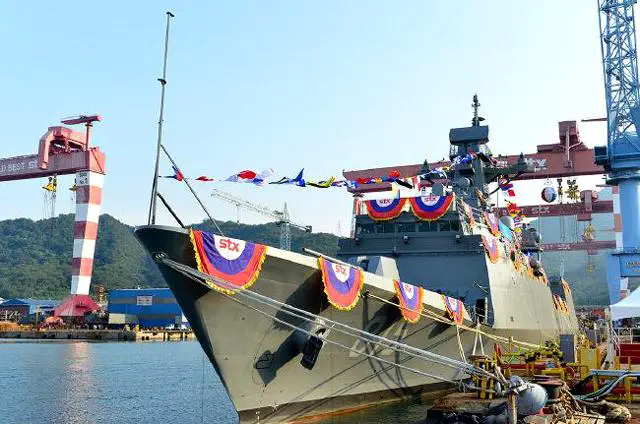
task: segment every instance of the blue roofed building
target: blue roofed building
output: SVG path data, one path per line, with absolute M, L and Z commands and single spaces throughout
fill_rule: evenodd
M 150 328 L 155 327 L 162 328 L 172 324 L 177 325 L 186 324 L 182 311 L 173 294 L 169 288 L 147 288 L 143 289 L 118 289 L 110 290 L 108 294 L 108 304 L 107 309 L 110 315 L 109 322 L 112 324 L 138 324 L 143 328 Z
M 19 321 L 23 318 L 38 313 L 49 316 L 60 302 L 56 300 L 28 299 L 15 298 L 13 299 L 8 299 L 1 303 L 0 304 L 0 320 L 4 319 L 14 321 Z

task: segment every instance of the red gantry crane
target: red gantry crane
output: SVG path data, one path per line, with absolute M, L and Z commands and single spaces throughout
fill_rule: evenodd
M 49 127 L 46 133 L 41 137 L 37 154 L 12 157 L 0 159 L 0 182 L 73 174 L 76 178 L 76 208 L 74 228 L 74 240 L 71 279 L 71 294 L 55 311 L 55 316 L 81 317 L 87 312 L 98 309 L 97 305 L 89 296 L 89 291 L 93 267 L 93 259 L 97 235 L 105 167 L 105 155 L 99 148 L 89 146 L 90 133 L 93 123 L 102 119 L 99 115 L 82 115 L 61 120 L 64 125 L 73 125 L 84 124 L 87 132 L 78 132 L 63 126 Z
M 563 121 L 558 123 L 559 141 L 555 143 L 538 145 L 535 153 L 525 154 L 525 161 L 533 167 L 534 172 L 520 175 L 516 180 L 534 180 L 593 175 L 605 175 L 604 167 L 594 163 L 594 149 L 590 149 L 581 141 L 576 121 Z M 592 254 L 601 249 L 621 248 L 621 232 L 618 189 L 613 187 L 613 200 L 595 200 L 590 190 L 585 190 L 578 203 L 559 203 L 519 207 L 525 216 L 536 217 L 564 216 L 577 215 L 579 221 L 590 221 L 593 213 L 614 213 L 616 240 L 600 240 L 566 243 L 550 243 L 542 246 L 546 251 L 585 250 Z M 381 175 L 387 175 L 394 170 L 398 170 L 403 178 L 420 174 L 423 164 L 401 166 L 347 171 L 343 173 L 346 179 L 353 180 Z M 391 190 L 390 184 L 376 184 L 351 190 L 357 195 L 362 193 Z M 497 166 L 509 167 L 516 164 L 521 155 L 494 156 Z M 432 169 L 451 165 L 450 161 L 441 161 L 428 164 Z M 357 196 L 354 200 L 354 214 L 358 200 Z M 504 214 L 509 213 L 503 208 L 499 213 Z M 428 186 L 427 181 L 421 184 Z

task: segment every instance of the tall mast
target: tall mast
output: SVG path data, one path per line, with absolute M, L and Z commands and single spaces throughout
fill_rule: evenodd
M 160 153 L 162 144 L 163 124 L 164 101 L 165 95 L 165 90 L 167 82 L 166 77 L 169 40 L 170 21 L 174 16 L 171 12 L 167 11 L 164 53 L 163 70 L 162 78 L 158 78 L 158 80 L 161 84 L 161 99 L 158 125 L 157 144 L 157 148 L 155 165 L 149 211 L 148 224 L 155 224 L 156 216 L 156 203 Z
M 479 126 L 481 121 L 484 121 L 484 118 L 480 117 L 478 114 L 479 108 L 481 105 L 479 102 L 477 92 L 473 97 L 473 104 L 472 102 L 473 113 L 472 126 Z

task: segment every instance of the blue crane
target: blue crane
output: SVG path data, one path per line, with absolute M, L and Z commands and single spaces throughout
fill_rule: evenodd
M 607 276 L 611 303 L 616 303 L 620 298 L 621 278 L 640 276 L 640 140 L 637 133 L 640 128 L 640 102 L 634 13 L 633 7 L 637 0 L 598 0 L 600 36 L 607 114 L 607 146 L 595 147 L 595 163 L 602 165 L 607 173 L 607 184 L 619 186 L 620 202 L 620 211 L 622 219 L 622 248 L 618 248 L 608 259 Z

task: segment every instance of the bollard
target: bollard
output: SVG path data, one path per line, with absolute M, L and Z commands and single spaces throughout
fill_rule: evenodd
M 507 397 L 508 419 L 509 424 L 517 424 L 517 396 L 514 390 L 510 390 Z

